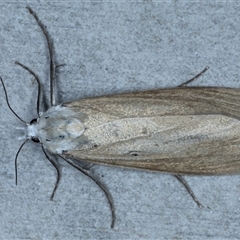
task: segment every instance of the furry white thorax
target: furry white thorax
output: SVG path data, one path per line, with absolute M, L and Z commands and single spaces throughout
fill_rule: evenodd
M 76 148 L 77 144 L 76 138 L 80 137 L 84 133 L 85 129 L 84 125 L 79 119 L 79 114 L 70 109 L 66 107 L 62 107 L 61 105 L 50 107 L 50 108 L 38 118 L 36 123 L 31 125 L 27 124 L 25 132 L 26 132 L 26 137 L 30 139 L 33 137 L 38 138 L 45 148 L 49 150 L 50 152 L 60 154 L 64 151 Z

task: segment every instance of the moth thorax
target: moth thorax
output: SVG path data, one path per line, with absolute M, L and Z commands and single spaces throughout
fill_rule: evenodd
M 41 116 L 38 120 L 37 126 L 38 132 L 38 137 L 40 141 L 46 148 L 52 152 L 57 153 L 62 153 L 62 151 L 74 148 L 76 144 L 76 138 L 80 137 L 84 133 L 85 129 L 84 125 L 79 119 L 77 114 L 66 108 L 59 106 L 55 106 L 57 107 L 52 107 Z

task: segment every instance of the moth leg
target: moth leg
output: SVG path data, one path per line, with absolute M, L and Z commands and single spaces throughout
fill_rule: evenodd
M 55 186 L 52 192 L 50 199 L 52 201 L 54 197 L 56 191 L 59 185 L 60 180 L 61 176 L 61 173 L 60 168 L 56 161 L 48 155 L 47 151 L 45 150 L 43 146 L 42 147 L 43 153 L 44 153 L 46 157 L 52 165 L 53 165 L 57 172 L 57 178 L 55 184 Z
M 78 170 L 86 176 L 87 176 L 96 183 L 99 187 L 104 193 L 107 198 L 108 202 L 110 206 L 112 216 L 112 220 L 111 227 L 112 229 L 114 226 L 116 217 L 115 212 L 115 208 L 114 206 L 112 197 L 109 191 L 108 190 L 100 180 L 95 176 L 93 174 L 91 171 L 88 171 L 83 168 L 78 164 L 75 163 L 75 161 L 69 158 L 65 157 L 61 155 L 57 155 L 72 166 Z
M 203 69 L 205 70 L 203 70 L 198 74 L 194 77 L 187 81 L 177 86 L 178 87 L 186 87 L 186 85 L 192 82 L 196 79 L 198 78 L 210 68 L 208 66 Z
M 190 194 L 192 198 L 196 203 L 198 206 L 198 207 L 203 208 L 203 206 L 199 201 L 195 195 L 191 188 L 183 177 L 184 176 L 177 174 L 176 176 L 174 173 L 173 177 L 174 175 L 184 186 L 187 190 L 189 194 Z

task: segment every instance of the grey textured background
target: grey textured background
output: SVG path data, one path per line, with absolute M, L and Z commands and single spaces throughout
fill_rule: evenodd
M 114 230 L 110 228 L 111 218 L 109 207 L 104 195 L 94 183 L 66 164 L 62 162 L 62 181 L 53 202 L 49 200 L 56 176 L 54 169 L 46 159 L 37 144 L 29 143 L 23 149 L 19 157 L 19 185 L 14 185 L 14 159 L 16 152 L 22 141 L 17 139 L 24 133 L 14 128 L 24 126 L 8 110 L 2 89 L 0 89 L 0 130 L 1 134 L 0 147 L 0 239 L 207 239 L 240 239 L 240 176 L 204 177 L 185 177 L 205 208 L 199 209 L 176 179 L 169 175 L 101 166 L 94 166 L 95 173 L 105 182 L 114 199 L 117 217 Z M 211 68 L 192 85 L 240 87 L 239 75 L 240 41 L 240 3 L 236 1 L 207 2 L 181 1 L 134 1 L 130 3 L 122 1 L 53 2 L 49 3 L 40 0 L 29 3 L 46 26 L 55 44 L 57 63 L 67 63 L 59 72 L 59 102 L 68 101 L 81 98 L 140 90 L 173 87 L 191 78 L 207 65 Z M 45 42 L 42 33 L 33 18 L 25 8 L 28 3 L 23 1 L 2 2 L 0 4 L 0 73 L 7 87 L 11 105 L 21 117 L 28 121 L 35 117 L 36 84 L 28 73 L 13 63 L 17 60 L 31 67 L 39 75 L 47 93 L 48 77 L 47 52 Z

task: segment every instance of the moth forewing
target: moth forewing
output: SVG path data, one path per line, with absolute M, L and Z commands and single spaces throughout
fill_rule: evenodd
M 184 88 L 180 89 L 169 89 L 123 94 L 86 99 L 63 104 L 64 107 L 83 116 L 81 120 L 85 130 L 82 134 L 74 140 L 76 148 L 64 149 L 64 155 L 76 159 L 102 164 L 134 168 L 178 174 L 211 175 L 240 173 L 240 167 L 239 155 L 240 151 L 239 144 L 240 125 L 239 118 L 239 89 L 221 88 Z

